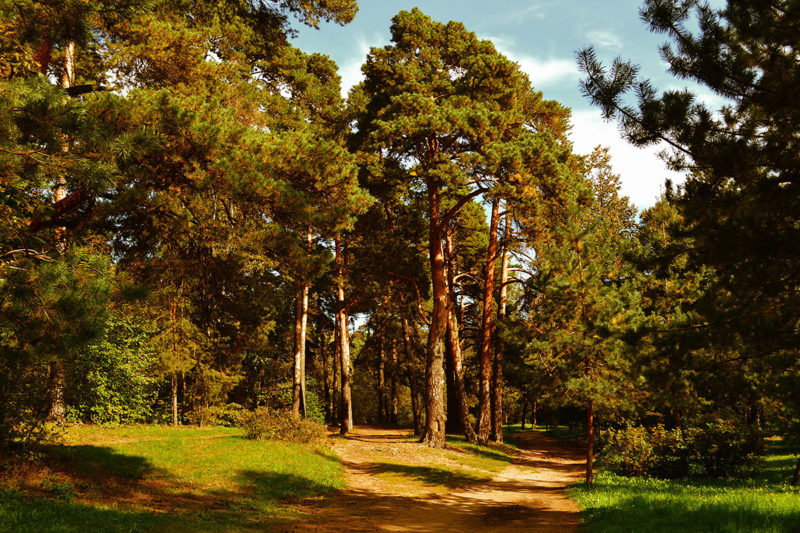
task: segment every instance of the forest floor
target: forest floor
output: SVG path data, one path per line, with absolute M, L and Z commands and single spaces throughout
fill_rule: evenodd
M 357 427 L 351 435 L 333 438 L 334 448 L 345 467 L 347 489 L 309 503 L 304 511 L 312 518 L 287 526 L 286 531 L 312 531 L 322 533 L 348 531 L 420 532 L 453 530 L 466 532 L 575 531 L 580 521 L 580 511 L 576 503 L 565 495 L 564 487 L 581 479 L 581 454 L 572 446 L 549 438 L 538 432 L 519 432 L 513 436 L 516 447 L 497 445 L 488 448 L 469 445 L 461 440 L 449 438 L 447 450 L 434 450 L 419 446 L 408 430 L 373 427 Z

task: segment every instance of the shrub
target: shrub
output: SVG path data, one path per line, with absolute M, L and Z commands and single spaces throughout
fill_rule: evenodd
M 266 407 L 260 407 L 253 411 L 244 411 L 240 417 L 240 424 L 248 438 L 258 440 L 279 440 L 296 443 L 316 445 L 324 445 L 327 441 L 326 426 L 309 419 L 297 417 L 288 411 L 270 409 Z
M 654 461 L 650 434 L 645 427 L 630 427 L 616 430 L 612 428 L 601 433 L 600 437 L 602 453 L 600 458 L 605 465 L 622 475 L 634 477 L 649 475 Z
M 201 426 L 213 426 L 234 427 L 239 425 L 241 418 L 245 411 L 243 407 L 236 403 L 229 403 L 229 404 L 205 407 L 199 407 L 193 410 L 187 417 L 191 423 Z
M 738 474 L 748 466 L 752 465 L 764 451 L 763 440 L 759 430 L 754 426 L 748 426 L 738 423 L 734 420 L 722 418 L 710 418 L 703 421 L 698 430 L 694 439 L 694 445 L 698 459 L 705 469 L 707 473 L 713 476 L 724 477 Z
M 611 469 L 624 476 L 650 476 L 664 478 L 676 478 L 704 472 L 712 476 L 722 477 L 736 474 L 756 461 L 759 454 L 763 453 L 762 439 L 757 429 L 739 424 L 732 419 L 712 418 L 686 430 L 676 429 L 666 429 L 662 424 L 652 428 L 632 427 L 605 430 L 601 434 L 599 459 Z
M 83 350 L 78 351 L 68 366 L 66 394 L 69 421 L 102 424 L 140 423 L 152 421 L 154 417 L 152 406 L 157 396 L 159 380 L 154 377 L 158 356 L 150 342 L 152 327 L 143 323 L 139 317 L 114 314 L 109 318 L 105 332 L 100 339 Z

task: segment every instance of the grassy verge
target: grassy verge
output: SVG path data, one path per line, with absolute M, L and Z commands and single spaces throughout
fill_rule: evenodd
M 754 470 L 749 478 L 733 480 L 701 479 L 683 480 L 662 480 L 620 477 L 608 472 L 599 472 L 593 488 L 589 489 L 583 484 L 574 485 L 568 492 L 577 501 L 583 512 L 585 522 L 590 532 L 627 532 L 632 531 L 665 532 L 800 532 L 800 488 L 788 485 L 796 458 L 781 444 L 773 444 L 761 467 Z
M 0 531 L 144 531 L 148 530 L 189 531 L 231 531 L 258 530 L 295 518 L 292 499 L 319 496 L 342 487 L 344 483 L 341 464 L 332 452 L 277 442 L 258 442 L 245 439 L 237 429 L 177 429 L 149 426 L 116 428 L 78 427 L 68 429 L 63 444 L 46 448 L 40 465 L 7 471 L 0 480 Z

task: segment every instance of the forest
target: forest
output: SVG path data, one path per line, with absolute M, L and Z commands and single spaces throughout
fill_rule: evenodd
M 623 57 L 604 64 L 591 46 L 576 51 L 582 93 L 635 146 L 663 146 L 663 157 L 686 181 L 666 184 L 656 204 L 640 211 L 623 193 L 607 147 L 580 156 L 570 140 L 571 110 L 536 90 L 537 80 L 460 22 L 437 22 L 417 8 L 401 11 L 390 21 L 391 43 L 368 50 L 360 82 L 343 95 L 338 66 L 326 55 L 304 52 L 291 44 L 299 26 L 346 25 L 357 15 L 356 0 L 0 0 L 0 465 L 0 509 L 30 505 L 23 481 L 34 467 L 87 431 L 133 431 L 130 441 L 180 426 L 187 439 L 206 431 L 296 443 L 358 434 L 358 427 L 408 428 L 413 453 L 471 453 L 488 462 L 525 443 L 526 431 L 547 427 L 548 439 L 565 438 L 579 455 L 578 503 L 611 476 L 660 480 L 743 479 L 762 467 L 772 451 L 781 449 L 783 518 L 763 531 L 791 531 L 800 526 L 800 124 L 800 5 L 790 0 L 728 0 L 722 8 L 697 0 L 645 0 L 641 23 L 667 40 L 661 53 L 671 75 L 723 96 L 730 104 L 711 109 L 692 90 L 657 88 Z M 173 525 L 151 524 L 144 530 L 174 530 Z

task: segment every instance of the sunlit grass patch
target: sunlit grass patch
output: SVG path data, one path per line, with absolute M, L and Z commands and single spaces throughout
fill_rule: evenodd
M 0 530 L 7 525 L 14 531 L 125 531 L 153 529 L 175 531 L 234 531 L 263 528 L 267 524 L 292 518 L 296 513 L 291 503 L 299 498 L 318 497 L 344 486 L 342 467 L 337 457 L 329 450 L 279 442 L 246 440 L 236 429 L 189 429 L 146 426 L 103 428 L 83 426 L 68 429 L 63 445 L 46 448 L 42 469 L 7 478 L 0 496 Z
M 800 531 L 800 487 L 791 487 L 789 483 L 795 458 L 781 445 L 772 445 L 762 465 L 753 470 L 749 478 L 728 480 L 710 479 L 664 480 L 621 477 L 608 472 L 600 472 L 591 490 L 582 484 L 574 485 L 569 491 L 583 510 L 585 522 L 591 532 L 621 532 L 636 531 L 665 532 L 791 532 Z

